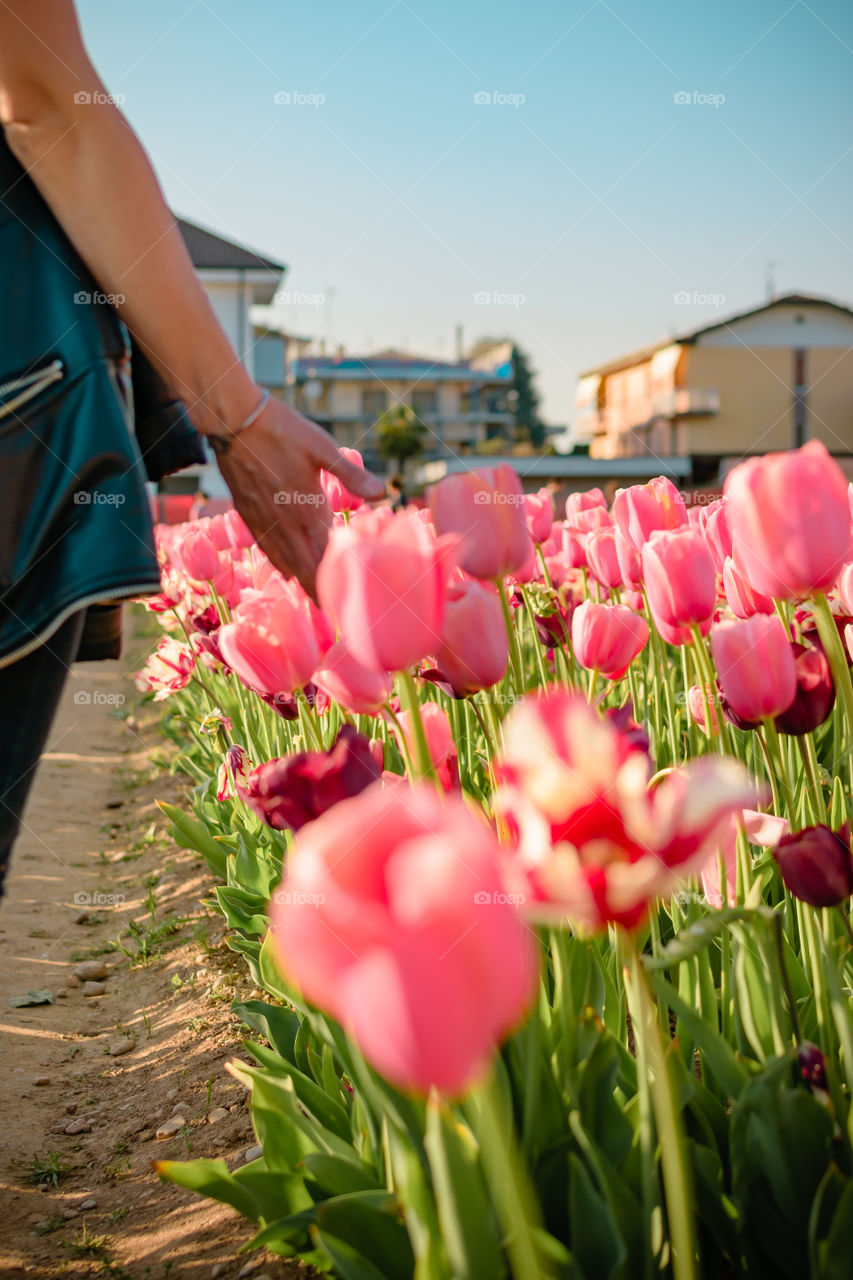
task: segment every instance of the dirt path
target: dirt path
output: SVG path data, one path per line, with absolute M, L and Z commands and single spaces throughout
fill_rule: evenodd
M 39 772 L 13 862 L 8 897 L 0 906 L 0 1195 L 6 1211 L 0 1220 L 0 1277 L 73 1277 L 113 1275 L 142 1280 L 181 1277 L 307 1277 L 307 1270 L 267 1255 L 235 1255 L 252 1230 L 236 1213 L 159 1182 L 150 1169 L 154 1158 L 218 1157 L 239 1164 L 254 1141 L 243 1091 L 222 1069 L 229 1057 L 243 1057 L 230 999 L 248 995 L 248 973 L 222 942 L 223 921 L 199 904 L 210 881 L 194 856 L 169 842 L 154 796 L 179 802 L 181 788 L 154 760 L 163 749 L 151 708 L 135 708 L 138 695 L 124 674 L 150 643 L 137 637 L 121 663 L 86 664 L 75 668 Z M 88 996 L 72 972 L 84 960 L 108 967 L 103 994 Z M 9 999 L 45 988 L 53 994 L 53 1003 L 13 1009 Z M 156 1132 L 176 1110 L 186 1122 L 172 1138 L 156 1138 Z M 135 964 L 111 943 L 119 936 L 131 952 L 152 952 L 149 964 Z M 141 728 L 128 728 L 127 716 L 135 711 Z

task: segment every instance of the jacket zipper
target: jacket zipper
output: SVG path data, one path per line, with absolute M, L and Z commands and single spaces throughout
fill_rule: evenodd
M 0 655 L 0 670 L 27 656 L 47 641 L 69 617 L 93 604 L 111 602 L 138 596 L 154 594 L 161 589 L 162 583 L 149 581 L 143 583 L 111 590 L 102 590 L 74 601 L 52 619 L 50 623 L 19 648 L 8 654 Z
M 64 375 L 64 366 L 62 360 L 56 359 L 49 364 L 40 369 L 0 385 L 0 420 L 15 412 L 19 408 L 53 384 L 62 379 Z M 13 397 L 7 400 L 7 396 Z

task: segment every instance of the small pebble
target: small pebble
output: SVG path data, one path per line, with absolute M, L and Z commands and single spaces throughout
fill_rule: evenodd
M 213 1124 L 229 1117 L 229 1112 L 223 1107 L 215 1107 L 207 1114 L 207 1121 L 209 1124 Z
M 260 1145 L 254 1145 L 245 1151 L 244 1162 L 248 1163 L 260 1157 L 263 1153 L 263 1147 Z
M 245 1263 L 238 1273 L 238 1280 L 244 1280 L 244 1278 L 255 1274 L 263 1263 L 263 1259 L 256 1259 Z
M 79 1210 L 84 1211 L 93 1210 L 97 1208 L 97 1203 L 95 1199 L 90 1197 L 85 1200 L 79 1205 Z
M 185 1126 L 186 1122 L 182 1115 L 174 1115 L 160 1126 L 158 1128 L 155 1135 L 158 1139 L 167 1138 L 175 1135 Z
M 102 961 L 92 960 L 83 962 L 76 966 L 73 972 L 75 977 L 84 982 L 92 980 L 96 981 L 107 978 L 107 969 L 106 964 Z
M 61 1215 L 64 1219 L 69 1220 L 77 1216 L 78 1210 L 71 1206 L 62 1206 L 60 1210 Z
M 105 808 L 113 810 L 123 807 L 125 803 L 123 799 L 110 799 L 105 804 Z
M 91 1122 L 83 1116 L 74 1120 L 64 1128 L 64 1132 L 70 1135 L 86 1133 L 90 1132 L 92 1128 Z
M 213 1266 L 211 1273 L 211 1280 L 216 1280 L 216 1277 L 220 1276 L 223 1270 L 223 1264 L 218 1263 Z
M 54 994 L 55 998 L 62 999 L 66 999 L 68 996 L 68 991 L 65 989 L 58 989 Z
M 189 1109 L 184 1102 L 178 1101 L 173 1107 L 170 1114 L 173 1115 L 180 1114 Z
M 46 1086 L 51 1084 L 51 1078 L 46 1075 L 33 1077 L 32 1084 L 35 1086 Z
M 154 1131 L 150 1129 L 144 1129 L 138 1134 L 139 1141 L 144 1142 L 150 1141 L 154 1136 Z
M 110 1045 L 110 1056 L 121 1056 L 130 1052 L 136 1047 L 136 1039 L 128 1037 L 123 1037 Z
M 66 979 L 66 983 L 67 987 L 74 989 L 79 988 L 81 984 L 78 978 L 73 975 L 69 975 Z
M 104 981 L 86 980 L 83 986 L 83 993 L 84 997 L 89 998 L 99 996 L 105 993 L 106 989 L 106 985 Z

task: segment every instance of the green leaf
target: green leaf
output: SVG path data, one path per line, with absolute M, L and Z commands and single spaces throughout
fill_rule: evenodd
M 215 874 L 224 880 L 227 874 L 227 854 L 210 834 L 207 828 L 178 808 L 163 801 L 157 801 L 158 805 L 161 810 L 172 823 L 171 834 L 176 844 L 199 853 L 204 857 L 210 868 Z
M 628 1254 L 618 1223 L 605 1199 L 597 1192 L 583 1163 L 572 1153 L 569 1157 L 569 1208 L 571 1235 L 571 1252 L 585 1275 L 606 1280 L 620 1272 L 627 1260 Z
M 273 1073 L 287 1076 L 292 1080 L 295 1093 L 304 1107 L 324 1126 L 349 1144 L 351 1136 L 349 1114 L 345 1106 L 336 1098 L 331 1096 L 317 1083 L 273 1050 L 252 1042 L 244 1042 L 247 1050 L 263 1066 Z
M 319 1243 L 327 1253 L 333 1264 L 338 1275 L 344 1280 L 388 1280 L 380 1271 L 358 1251 L 344 1241 L 337 1239 L 329 1233 L 318 1230 L 315 1234 Z
M 242 1021 L 268 1040 L 282 1057 L 292 1062 L 294 1041 L 300 1022 L 299 1015 L 292 1009 L 272 1005 L 262 1001 L 254 1000 L 245 1002 L 235 1001 L 232 1005 L 232 1010 Z
M 499 1280 L 506 1274 L 506 1265 L 497 1225 L 479 1167 L 478 1150 L 470 1131 L 457 1120 L 446 1105 L 434 1094 L 427 1103 L 425 1146 L 432 1176 L 443 1243 L 455 1280 L 479 1280 L 483 1277 Z
M 651 971 L 665 969 L 699 955 L 718 937 L 722 930 L 739 921 L 772 917 L 773 913 L 769 908 L 728 907 L 703 917 L 680 931 L 661 951 L 657 957 L 648 955 L 643 957 L 644 966 Z
M 704 1062 L 718 1083 L 730 1098 L 738 1098 L 749 1078 L 746 1070 L 738 1061 L 734 1052 L 726 1039 L 683 1001 L 671 986 L 658 974 L 652 973 L 649 978 L 658 1000 L 670 1008 L 688 1029 L 694 1043 L 703 1055 Z
M 160 1178 L 204 1196 L 229 1205 L 248 1219 L 258 1222 L 280 1217 L 283 1212 L 291 1212 L 311 1206 L 312 1202 L 301 1176 L 283 1176 L 281 1172 L 270 1170 L 262 1160 L 254 1161 L 230 1173 L 224 1160 L 199 1159 L 190 1162 L 164 1161 L 155 1162 L 155 1170 Z
M 304 1157 L 302 1167 L 326 1194 L 330 1197 L 368 1190 L 381 1190 L 382 1188 L 374 1170 L 354 1156 L 352 1161 L 318 1152 Z

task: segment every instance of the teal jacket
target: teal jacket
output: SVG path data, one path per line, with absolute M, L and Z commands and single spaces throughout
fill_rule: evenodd
M 134 432 L 129 338 L 115 310 L 101 292 L 29 178 L 12 155 L 0 129 L 0 668 L 46 641 L 68 616 L 93 604 L 159 591 L 160 583 L 142 461 Z

